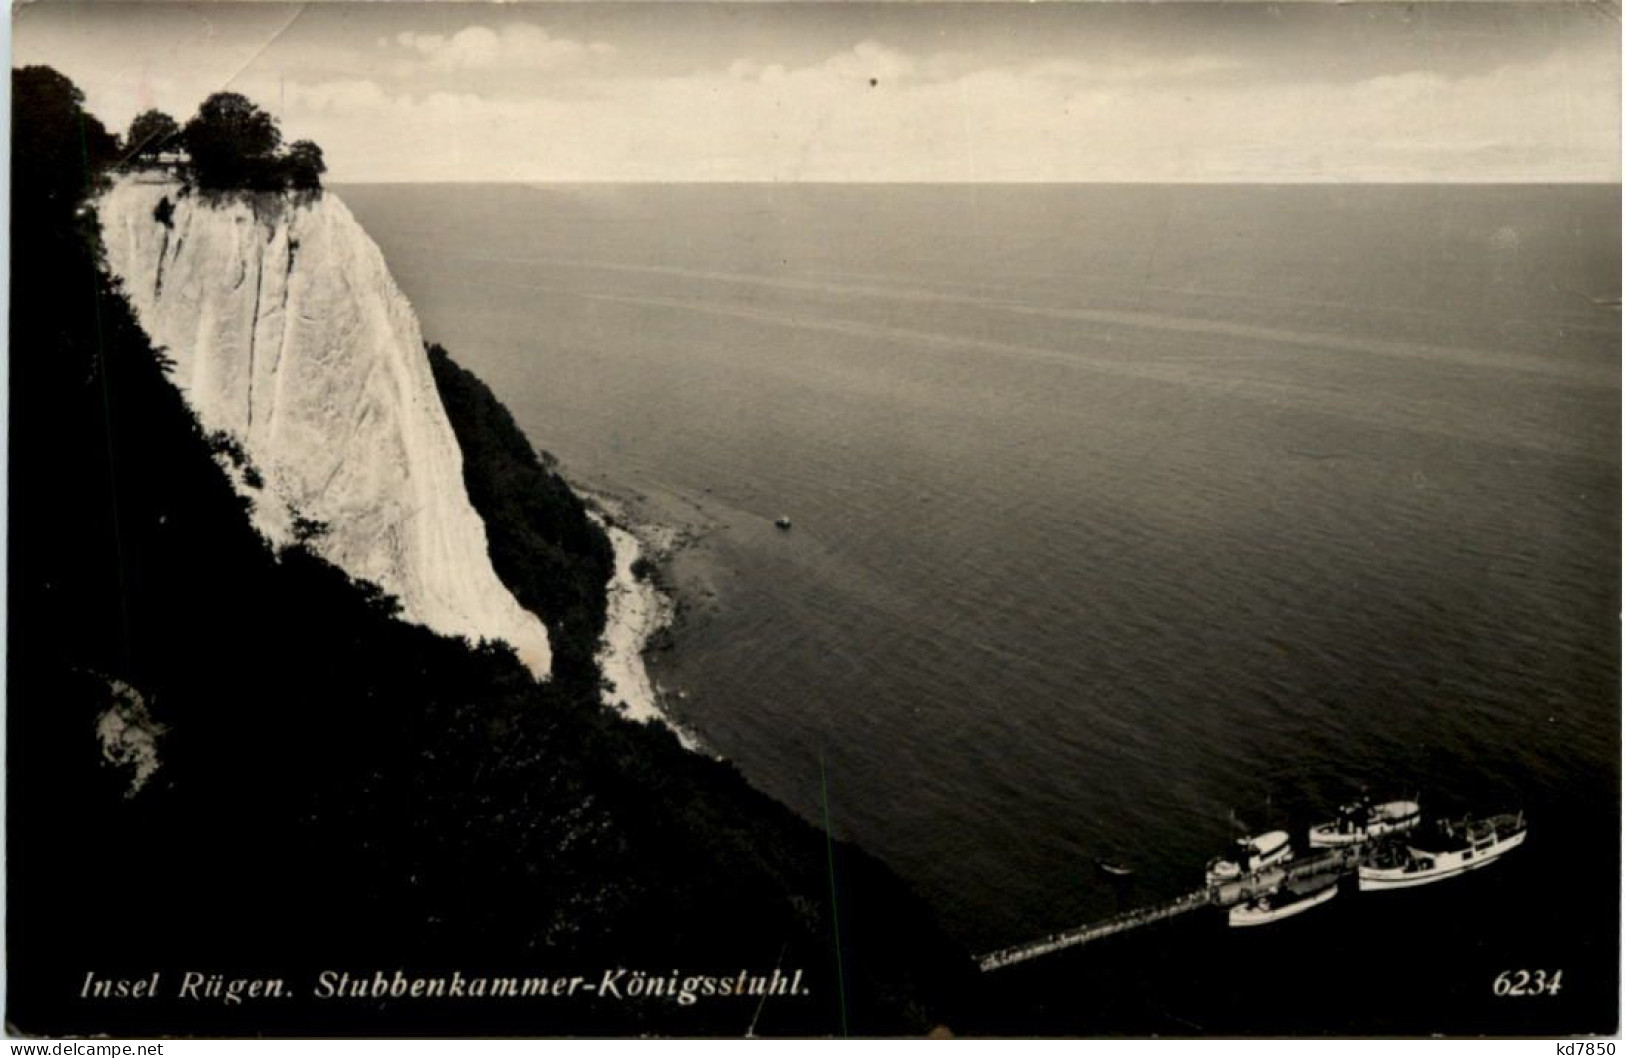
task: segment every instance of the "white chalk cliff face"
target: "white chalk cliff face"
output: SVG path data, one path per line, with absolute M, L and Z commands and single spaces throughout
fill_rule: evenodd
M 212 206 L 171 183 L 124 178 L 98 203 L 107 259 L 155 346 L 164 348 L 176 364 L 172 375 L 207 433 L 223 431 L 238 440 L 264 484 L 251 488 L 239 470 L 233 480 L 255 503 L 255 524 L 275 547 L 293 542 L 296 515 L 328 525 L 310 546 L 350 575 L 373 582 L 400 600 L 405 618 L 445 634 L 507 641 L 538 678 L 551 672 L 547 628 L 519 605 L 491 568 L 484 525 L 464 491 L 461 453 L 436 391 L 415 313 L 389 274 L 380 250 L 333 193 L 298 205 L 277 196 L 258 196 L 259 208 L 241 195 Z M 171 209 L 165 224 L 158 208 L 167 198 Z

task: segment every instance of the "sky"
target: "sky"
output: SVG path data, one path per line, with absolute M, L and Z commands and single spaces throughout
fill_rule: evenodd
M 324 147 L 331 182 L 798 181 L 1039 182 L 1492 182 L 1620 180 L 1620 24 L 1617 4 L 1605 3 L 746 3 L 242 3 L 36 2 L 13 9 L 13 65 L 50 64 L 82 87 L 91 110 L 118 131 L 139 111 L 154 106 L 184 122 L 211 91 L 241 91 L 278 117 L 286 139 L 310 138 Z

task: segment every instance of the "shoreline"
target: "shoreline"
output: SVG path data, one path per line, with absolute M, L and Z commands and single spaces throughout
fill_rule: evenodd
M 589 516 L 605 531 L 614 552 L 614 574 L 606 588 L 607 604 L 604 627 L 595 656 L 605 683 L 599 694 L 603 705 L 636 722 L 664 724 L 690 752 L 704 752 L 697 737 L 678 723 L 664 706 L 661 693 L 650 673 L 645 654 L 660 635 L 673 627 L 679 607 L 670 590 L 658 583 L 652 574 L 652 565 L 667 558 L 677 538 L 676 531 L 659 525 L 635 522 L 626 515 L 626 503 L 603 493 L 576 487 L 579 494 L 589 501 Z M 646 570 L 641 578 L 634 571 L 637 567 Z

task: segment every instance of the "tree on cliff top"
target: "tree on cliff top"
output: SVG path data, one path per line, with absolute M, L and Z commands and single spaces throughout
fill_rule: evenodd
M 180 136 L 190 155 L 192 175 L 198 186 L 206 190 L 319 191 L 326 167 L 321 148 L 311 140 L 298 140 L 283 149 L 281 132 L 275 118 L 238 93 L 222 92 L 209 96 L 183 130 Z
M 173 150 L 179 145 L 180 127 L 171 116 L 155 109 L 150 109 L 141 113 L 133 120 L 125 137 L 125 150 L 129 157 L 139 159 L 154 159 L 163 152 Z
M 312 190 L 321 188 L 321 176 L 326 170 L 323 152 L 317 144 L 309 140 L 297 140 L 288 147 L 283 162 L 284 176 L 288 187 L 295 190 Z
M 281 144 L 281 133 L 274 118 L 239 93 L 221 92 L 209 96 L 185 127 L 183 135 L 199 187 L 218 190 L 233 189 L 274 190 L 283 187 L 277 150 Z

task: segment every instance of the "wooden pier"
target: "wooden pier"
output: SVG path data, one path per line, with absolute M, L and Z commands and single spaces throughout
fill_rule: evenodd
M 1360 864 L 1374 849 L 1374 843 L 1325 850 L 1172 899 L 1050 935 L 1028 943 L 1005 948 L 981 956 L 977 961 L 981 970 L 991 971 L 1173 917 L 1205 907 L 1227 908 L 1272 892 L 1286 884 L 1323 880 L 1330 874 L 1340 878 L 1355 872 Z

